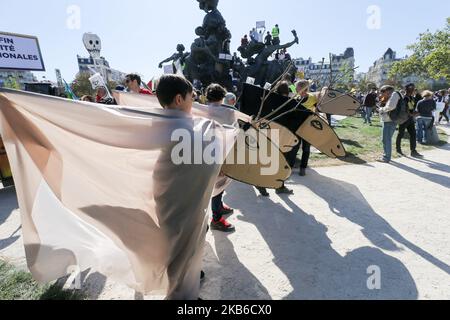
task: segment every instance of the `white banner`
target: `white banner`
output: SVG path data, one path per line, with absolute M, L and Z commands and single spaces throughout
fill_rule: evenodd
M 107 87 L 102 76 L 98 73 L 97 73 L 93 75 L 93 76 L 89 78 L 89 80 L 91 83 L 92 87 L 94 90 L 100 87 L 104 87 L 105 88 Z
M 0 32 L 0 69 L 19 70 L 41 71 L 45 71 L 45 68 L 40 49 L 38 39 L 32 36 L 13 34 L 2 32 Z
M 164 74 L 174 74 L 174 71 L 173 64 L 166 64 L 168 65 L 164 65 Z
M 260 21 L 256 22 L 256 28 L 259 29 L 264 29 L 266 28 L 265 23 L 265 21 Z

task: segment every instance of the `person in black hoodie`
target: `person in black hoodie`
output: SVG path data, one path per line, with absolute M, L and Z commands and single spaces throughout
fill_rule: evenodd
M 364 120 L 364 124 L 368 124 L 372 125 L 372 120 L 371 120 L 373 112 L 373 111 L 376 107 L 378 97 L 376 88 L 372 88 L 365 98 L 364 103 L 363 102 L 365 115 Z
M 440 113 L 439 118 L 439 125 L 444 117 L 449 124 L 450 122 L 448 115 L 447 115 L 449 107 L 450 99 L 450 95 L 447 95 L 447 91 L 446 90 L 442 90 L 437 97 L 437 101 L 436 102 L 444 103 L 445 105 L 445 106 L 444 110 Z
M 416 124 L 414 119 L 414 115 L 418 102 L 415 97 L 416 89 L 415 84 L 408 84 L 405 89 L 406 89 L 406 94 L 404 98 L 405 103 L 408 107 L 410 114 L 409 120 L 399 127 L 399 132 L 396 143 L 397 151 L 398 155 L 404 155 L 401 148 L 402 141 L 404 137 L 406 129 L 409 134 L 411 154 L 412 157 L 423 157 L 416 151 L 417 145 L 417 135 Z

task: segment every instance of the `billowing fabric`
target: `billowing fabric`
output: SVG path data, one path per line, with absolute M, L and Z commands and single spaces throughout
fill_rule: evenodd
M 8 90 L 0 90 L 0 130 L 12 168 L 21 211 L 24 242 L 28 266 L 35 279 L 44 283 L 60 278 L 75 266 L 82 270 L 92 269 L 127 285 L 144 294 L 164 295 L 169 299 L 198 299 L 199 279 L 208 218 L 207 209 L 221 164 L 174 165 L 172 152 L 177 144 L 170 139 L 175 129 L 185 129 L 194 137 L 215 136 L 214 146 L 222 149 L 224 158 L 233 146 L 238 130 L 205 117 L 189 116 L 182 112 L 162 110 L 155 102 L 145 113 L 127 112 L 93 104 Z M 202 141 L 200 145 L 205 148 L 207 143 Z M 216 118 L 227 117 L 219 114 Z
M 217 106 L 212 107 L 195 103 L 192 111 L 195 116 L 209 118 L 227 125 L 233 125 L 238 121 L 249 123 L 252 121 L 251 117 L 242 113 L 229 108 Z M 122 106 L 134 106 L 133 110 L 144 112 L 148 111 L 150 106 L 154 105 L 158 101 L 156 96 L 148 96 L 130 93 L 115 91 L 113 95 L 118 104 Z M 213 191 L 213 197 L 220 194 L 231 184 L 233 180 L 221 174 L 218 178 Z

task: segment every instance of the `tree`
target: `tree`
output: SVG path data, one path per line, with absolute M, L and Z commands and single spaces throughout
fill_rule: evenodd
M 118 83 L 114 81 L 108 81 L 107 85 L 109 90 L 111 91 L 116 89 L 118 85 Z
M 76 79 L 72 82 L 71 87 L 72 91 L 74 92 L 77 97 L 81 97 L 85 95 L 94 96 L 95 92 L 92 88 L 91 81 L 90 83 L 89 78 L 92 76 L 88 73 L 79 73 L 76 77 Z
M 403 88 L 403 85 L 401 81 L 397 77 L 393 77 L 385 81 L 383 85 L 388 85 L 398 89 Z
M 365 77 L 356 83 L 356 89 L 361 92 L 365 93 L 369 91 L 373 88 L 377 88 L 376 84 L 368 81 L 366 77 Z
M 76 77 L 76 79 L 72 82 L 71 87 L 72 91 L 74 92 L 77 97 L 81 97 L 85 95 L 93 96 L 97 93 L 96 92 L 92 87 L 91 83 L 88 79 L 92 76 L 91 75 L 90 73 L 79 73 Z M 113 81 L 108 81 L 107 86 L 110 91 L 115 89 L 117 87 L 117 83 Z
M 355 68 L 352 68 L 350 64 L 347 62 L 342 65 L 340 69 L 337 73 L 333 75 L 333 87 L 338 90 L 346 91 L 350 91 L 354 86 L 354 82 Z
M 438 80 L 443 79 L 450 83 L 450 18 L 448 18 L 446 27 L 433 33 L 428 31 L 419 35 L 418 42 L 408 46 L 407 49 L 412 51 L 412 55 L 404 60 L 395 63 L 390 71 L 390 77 L 394 78 L 397 76 L 407 76 L 414 75 L 428 79 Z

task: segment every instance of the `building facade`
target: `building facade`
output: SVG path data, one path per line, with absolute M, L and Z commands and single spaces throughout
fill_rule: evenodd
M 95 70 L 101 74 L 108 81 L 112 81 L 118 83 L 122 83 L 126 77 L 126 73 L 116 70 L 111 68 L 108 61 L 103 57 L 94 60 L 92 57 L 85 58 L 78 55 L 77 58 L 80 73 L 93 73 L 93 70 Z
M 376 84 L 376 86 L 380 87 L 387 83 L 390 79 L 389 74 L 392 67 L 394 63 L 404 60 L 401 58 L 397 58 L 396 52 L 389 48 L 381 58 L 374 62 L 373 66 L 370 67 L 365 79 L 369 82 Z M 413 75 L 411 76 L 405 77 L 399 80 L 403 86 L 409 83 L 418 83 L 421 79 L 418 77 Z M 433 81 L 430 82 L 433 83 Z
M 377 86 L 380 87 L 390 82 L 389 74 L 393 64 L 407 58 L 397 58 L 396 52 L 389 48 L 381 58 L 374 62 L 373 66 L 369 70 L 367 74 L 365 74 L 365 80 L 368 82 L 373 83 Z M 395 79 L 403 86 L 412 83 L 416 84 L 423 83 L 428 87 L 432 89 L 436 87 L 442 87 L 446 85 L 445 79 L 439 80 L 438 81 L 431 79 L 424 79 L 418 76 L 412 75 L 399 79 Z
M 300 58 L 293 60 L 298 71 L 297 78 L 311 79 L 324 86 L 329 85 L 332 79 L 338 80 L 341 76 L 344 69 L 350 71 L 350 77 L 347 81 L 353 82 L 355 75 L 354 71 L 355 65 L 355 54 L 353 48 L 347 48 L 344 53 L 338 55 L 334 54 L 330 55 L 331 61 L 325 61 L 325 59 L 319 62 L 314 63 L 311 58 L 306 59 Z

